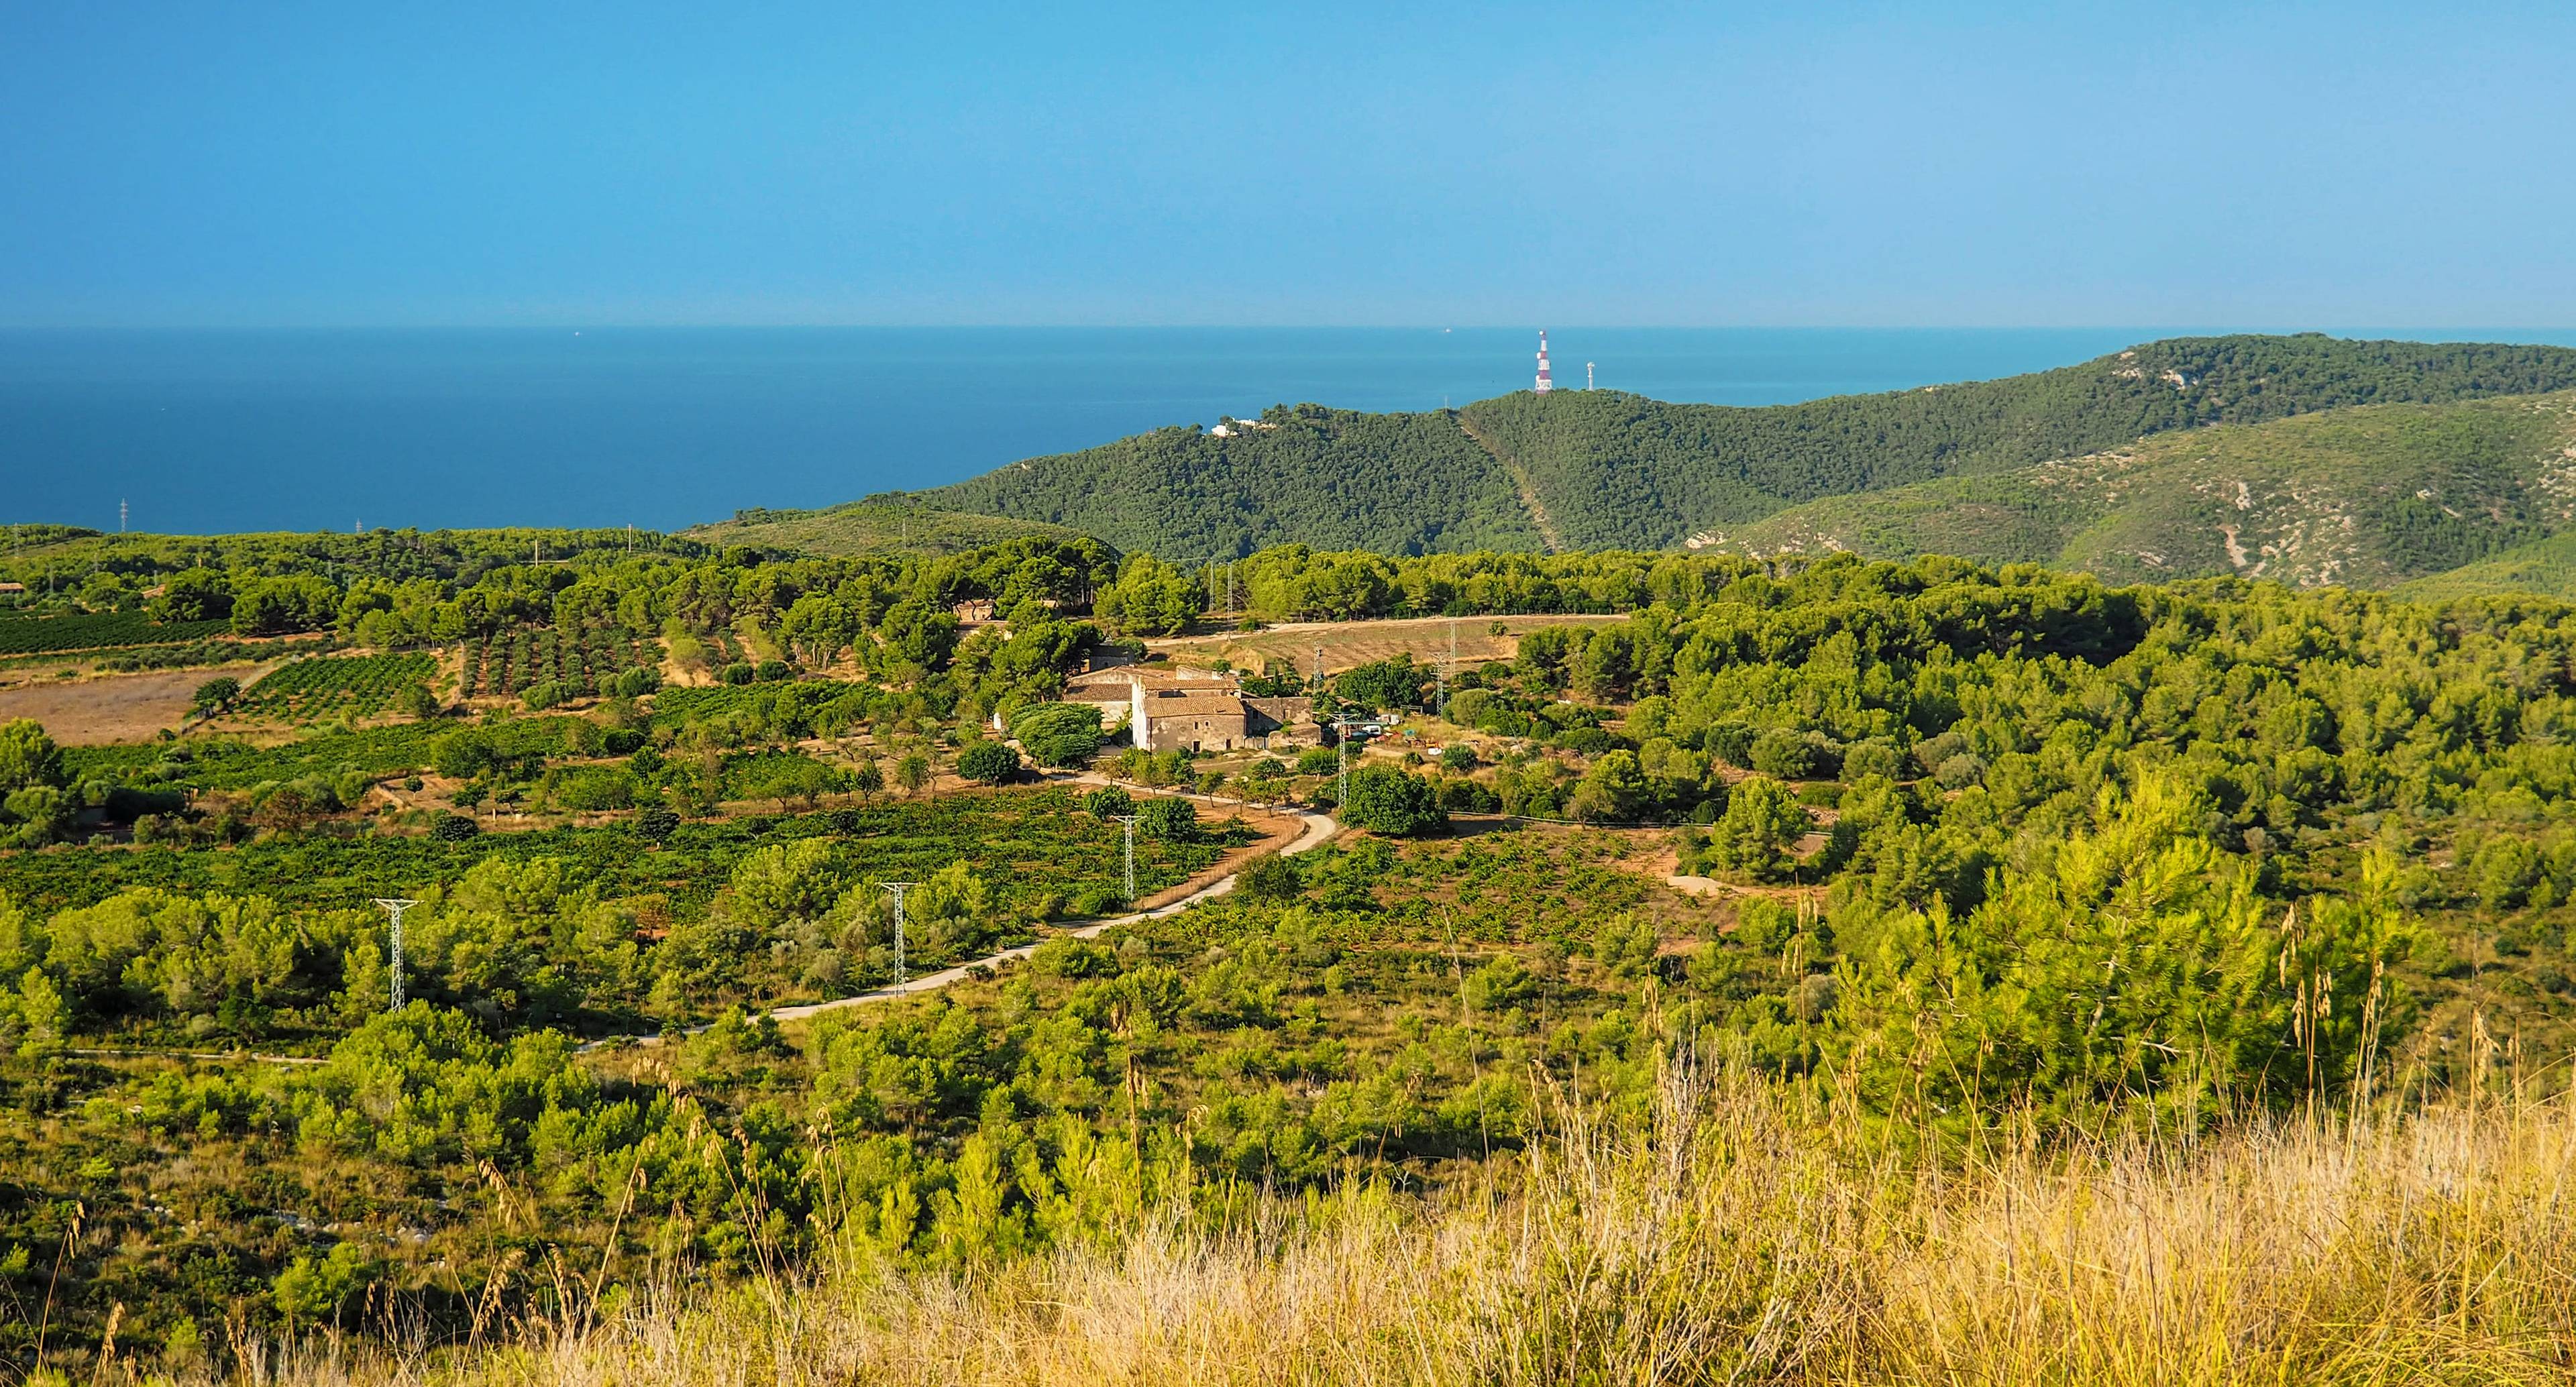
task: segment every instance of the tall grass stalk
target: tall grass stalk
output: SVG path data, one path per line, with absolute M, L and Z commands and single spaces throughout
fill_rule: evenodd
M 1989 1384 L 2576 1383 L 2576 1106 L 2564 1097 L 2441 1106 L 2397 1117 L 2346 1112 L 2243 1123 L 2216 1137 L 2139 1136 L 2076 1146 L 2007 1140 L 1964 1165 L 1904 1156 L 1790 1093 L 1724 1068 L 1673 1070 L 1645 1121 L 1570 1110 L 1514 1170 L 1428 1205 L 1358 1182 L 1333 1195 L 1272 1199 L 1223 1232 L 1168 1207 L 1123 1240 L 960 1272 L 908 1271 L 852 1240 L 799 1278 L 775 1271 L 730 1291 L 645 1290 L 610 1308 L 524 1328 L 513 1343 L 460 1361 L 414 1354 L 358 1368 L 345 1353 L 265 1359 L 272 1381 L 509 1383 L 545 1387 L 792 1384 L 1825 1383 Z

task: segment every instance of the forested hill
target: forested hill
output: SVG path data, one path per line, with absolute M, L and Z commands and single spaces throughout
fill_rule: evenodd
M 2071 367 L 1996 380 L 1759 408 L 1671 404 L 1610 392 L 1520 393 L 1468 406 L 1463 419 L 1503 459 L 1526 476 L 1569 547 L 1664 548 L 1709 528 L 1753 520 L 1799 502 L 2090 453 L 2157 433 L 2218 423 L 2252 423 L 2347 405 L 2401 401 L 2432 402 L 2539 392 L 2576 385 L 2576 350 L 2555 347 L 2348 341 L 2312 334 L 2288 337 L 2235 336 L 2158 341 Z
M 1196 427 L 1165 428 L 1076 453 L 1027 460 L 917 498 L 927 505 L 1067 525 L 1119 545 L 1183 559 L 1238 555 L 1285 542 L 1395 554 L 1541 547 L 1541 537 L 1503 468 L 1460 429 L 1452 413 L 1375 414 L 1301 405 L 1273 408 L 1258 422 L 1223 437 Z
M 2576 391 L 2450 403 L 2359 406 L 2255 424 L 2166 433 L 2088 455 L 1817 500 L 1700 538 L 1703 546 L 1756 555 L 1847 549 L 1875 559 L 1942 553 L 1994 564 L 2026 562 L 2099 575 L 2121 583 L 2219 575 L 2261 577 L 2303 586 L 2326 584 L 2379 588 L 2459 568 L 2576 523 Z M 2440 592 L 2551 590 L 2548 563 L 2524 563 L 2515 578 L 2467 574 Z
M 1498 548 L 1666 548 L 1812 500 L 2098 452 L 2157 433 L 2220 423 L 2254 423 L 2353 404 L 2448 401 L 2576 388 L 2576 349 L 2540 346 L 2354 341 L 2314 335 L 2169 339 L 2061 369 L 1989 381 L 1756 408 L 1671 404 L 1613 391 L 1520 392 L 1445 413 L 1368 414 L 1304 405 L 1271 409 L 1262 424 L 1222 437 L 1194 426 L 1167 428 L 1079 452 L 1033 459 L 909 499 L 922 505 L 1071 526 L 1126 547 L 1185 557 L 1231 555 L 1286 541 L 1396 553 Z

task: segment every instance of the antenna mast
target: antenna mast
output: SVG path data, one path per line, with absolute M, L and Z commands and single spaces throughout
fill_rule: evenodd
M 405 1004 L 404 989 L 405 962 L 402 931 L 404 911 L 420 903 L 416 900 L 400 898 L 376 898 L 373 902 L 390 914 L 390 988 L 390 1011 L 400 1011 Z

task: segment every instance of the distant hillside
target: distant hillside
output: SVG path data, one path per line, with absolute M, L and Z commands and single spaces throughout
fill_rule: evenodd
M 2419 601 L 2488 596 L 2529 596 L 2576 600 L 2576 529 L 2502 551 L 2489 558 L 2403 584 L 2395 590 L 2398 596 Z
M 2383 587 L 2485 558 L 2576 520 L 2576 391 L 2454 404 L 2364 406 L 2268 422 L 2164 434 L 2096 454 L 1808 503 L 1712 537 L 1714 547 L 1750 554 L 1845 549 L 1889 559 L 1938 552 L 1996 563 L 2029 562 L 2093 572 L 2120 582 L 2234 574 L 2294 583 Z
M 2448 401 L 2576 388 L 2576 349 L 2531 346 L 2351 341 L 2313 335 L 2169 339 L 2058 370 L 1980 382 L 1760 408 L 1670 404 L 1612 391 L 1520 392 L 1448 412 L 1373 415 L 1305 405 L 1270 410 L 1267 427 L 1221 437 L 1193 426 L 1168 428 L 1076 453 L 1036 458 L 908 499 L 928 506 L 1062 524 L 1126 546 L 1189 559 L 1290 542 L 1397 553 L 1487 549 L 1679 547 L 1695 535 L 1739 526 L 1808 501 L 2094 453 L 2156 434 L 2214 424 L 2255 423 L 2354 404 Z
M 1166 428 L 1076 453 L 1033 459 L 913 498 L 927 505 L 1057 523 L 1096 535 L 1122 548 L 1139 548 L 1178 559 L 1235 555 L 1282 543 L 1399 553 L 1541 548 L 1542 538 L 1502 467 L 1460 429 L 1453 414 L 1373 414 L 1301 405 L 1271 409 L 1259 424 L 1222 437 L 1195 427 Z
M 937 509 L 911 504 L 860 501 L 818 510 L 744 510 L 729 520 L 698 526 L 683 532 L 683 537 L 716 546 L 749 545 L 831 556 L 853 556 L 896 553 L 940 555 L 988 546 L 1026 535 L 1074 538 L 1074 530 L 1042 522 Z

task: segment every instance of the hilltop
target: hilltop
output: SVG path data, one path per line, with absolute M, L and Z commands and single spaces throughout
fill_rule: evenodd
M 1818 500 L 1706 538 L 1707 547 L 1758 554 L 1850 550 L 1873 558 L 1945 553 L 1989 563 L 2036 563 L 2127 582 L 2221 575 L 2267 578 L 2302 585 L 2387 586 L 2472 563 L 2576 520 L 2576 391 L 2458 403 L 2363 406 L 2286 419 L 2157 435 L 2123 447 L 2016 468 Z
M 2168 339 L 2055 370 L 1993 380 L 1753 408 L 1668 403 L 1614 391 L 1520 392 L 1446 412 L 1375 414 L 1304 405 L 1275 407 L 1250 429 L 1170 427 L 1081 451 L 1026 460 L 949 487 L 871 500 L 1059 525 L 1172 557 L 1235 556 L 1284 542 L 1386 553 L 1682 547 L 1820 499 L 2011 470 L 2052 459 L 2097 455 L 2153 436 L 2216 425 L 2255 424 L 2354 405 L 2433 404 L 2576 388 L 2576 350 L 2538 346 L 2355 341 L 2310 334 Z M 746 541 L 786 542 L 754 522 L 735 532 Z

